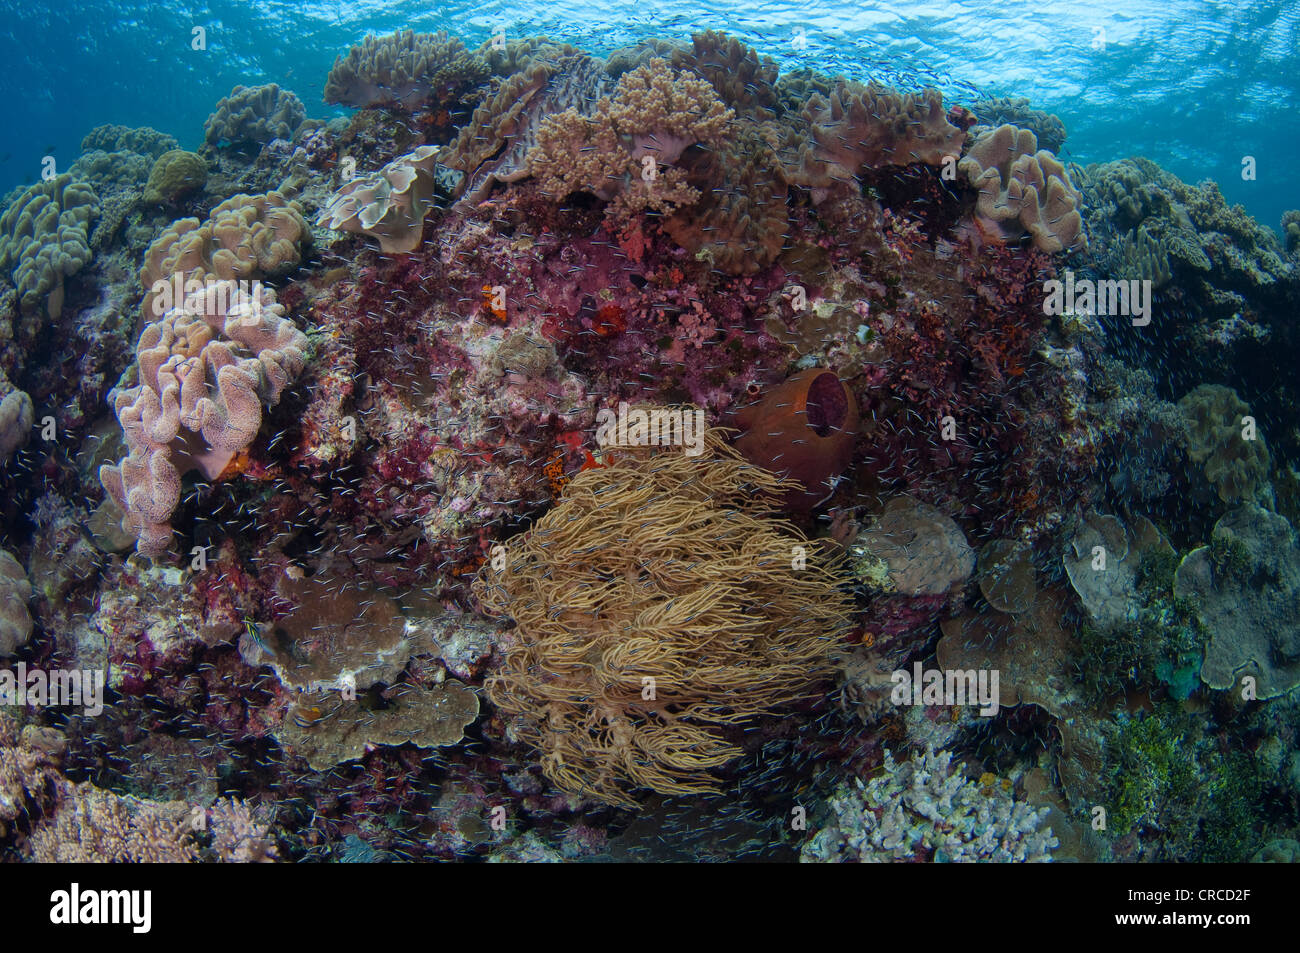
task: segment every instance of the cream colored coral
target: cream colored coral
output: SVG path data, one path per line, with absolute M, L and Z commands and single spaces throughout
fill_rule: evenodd
M 849 603 L 811 541 L 766 513 L 789 483 L 749 464 L 714 430 L 705 433 L 703 453 L 692 458 L 680 449 L 619 451 L 608 466 L 580 473 L 566 487 L 560 502 L 527 533 L 508 540 L 504 567 L 484 566 L 473 589 L 487 612 L 512 617 L 518 625 L 500 672 L 487 683 L 490 698 L 509 719 L 509 737 L 539 747 L 544 775 L 564 790 L 616 804 L 634 804 L 630 792 L 641 787 L 672 795 L 713 791 L 711 771 L 741 754 L 722 730 L 814 693 L 831 671 L 831 652 L 848 615 Z M 805 547 L 807 565 L 791 568 L 796 547 Z
M 175 221 L 148 249 L 140 273 L 140 281 L 146 293 L 143 304 L 146 320 L 157 318 L 163 309 L 153 310 L 157 294 L 152 287 L 159 281 L 170 283 L 179 275 L 182 282 L 209 282 L 232 279 L 258 279 L 278 277 L 296 268 L 301 262 L 303 248 L 310 243 L 310 231 L 298 205 L 275 191 L 257 195 L 239 194 L 218 205 L 203 224 L 196 217 Z
M 318 215 L 317 224 L 333 229 L 368 235 L 377 239 L 383 251 L 391 254 L 412 252 L 419 246 L 425 217 L 433 203 L 438 150 L 431 146 L 421 146 L 410 153 L 394 160 L 372 175 L 357 178 L 343 185 Z
M 1003 124 L 978 138 L 958 165 L 959 170 L 979 192 L 977 215 L 1010 242 L 1028 233 L 1036 247 L 1047 253 L 1087 247 L 1080 210 L 1083 198 L 1071 181 L 1063 165 L 1049 151 L 1037 149 L 1037 140 L 1032 131 Z

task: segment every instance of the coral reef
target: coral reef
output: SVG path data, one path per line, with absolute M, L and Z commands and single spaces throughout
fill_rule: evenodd
M 447 33 L 403 32 L 361 41 L 337 60 L 324 89 L 338 117 L 311 121 L 294 95 L 276 86 L 237 89 L 215 112 L 195 153 L 149 127 L 92 129 L 66 176 L 9 194 L 0 224 L 0 659 L 10 668 L 104 672 L 103 708 L 0 706 L 0 862 L 46 859 L 334 862 L 724 860 L 1235 860 L 1289 857 L 1300 827 L 1296 711 L 1300 428 L 1295 427 L 1300 218 L 1287 212 L 1279 239 L 1206 183 L 1192 188 L 1143 159 L 1065 169 L 1060 118 L 925 70 L 822 53 L 795 70 L 722 32 L 642 41 L 600 57 L 546 37 L 494 35 L 475 50 Z M 1149 323 L 1085 306 L 1048 308 L 1049 286 L 1151 278 Z M 894 695 L 899 672 L 998 673 L 996 708 Z
M 256 87 L 235 86 L 229 95 L 219 101 L 215 111 L 208 118 L 204 126 L 204 138 L 209 145 L 217 146 L 224 144 L 238 145 L 248 143 L 264 144 L 276 139 L 290 139 L 305 119 L 306 111 L 300 99 L 292 92 L 273 83 Z
M 10 203 L 0 218 L 0 271 L 9 275 L 18 292 L 22 311 L 33 312 L 42 307 L 52 319 L 61 313 L 64 297 L 64 281 L 82 269 L 91 259 L 89 240 L 90 225 L 98 211 L 98 198 L 91 185 L 73 180 L 71 174 L 65 173 L 48 181 L 31 186 Z
M 380 37 L 367 35 L 362 43 L 351 48 L 346 56 L 337 58 L 325 82 L 324 101 L 357 107 L 398 106 L 408 109 L 431 102 L 442 105 L 453 104 L 488 77 L 489 67 L 481 56 L 470 53 L 461 41 L 442 31 L 428 35 L 407 30 Z
M 805 862 L 889 862 L 893 861 L 966 862 L 1049 862 L 1059 841 L 1043 823 L 1048 811 L 1012 797 L 1009 783 L 997 779 L 968 781 L 953 764 L 952 752 L 928 750 L 900 764 L 886 751 L 884 773 L 867 783 L 857 779 L 843 785 L 828 800 L 833 819 L 802 847 L 800 859 Z
M 125 514 L 123 529 L 136 533 L 140 553 L 157 556 L 166 551 L 171 539 L 170 515 L 179 502 L 182 473 L 197 467 L 209 480 L 218 477 L 238 452 L 249 445 L 261 425 L 263 402 L 274 405 L 287 385 L 301 372 L 306 359 L 307 338 L 285 317 L 271 290 L 259 287 L 251 294 L 231 282 L 219 282 L 186 296 L 183 304 L 166 312 L 158 321 L 146 325 L 137 344 L 138 384 L 118 392 L 114 408 L 123 429 L 128 455 L 116 466 L 105 465 L 99 473 L 105 488 Z
M 316 223 L 337 230 L 369 235 L 379 240 L 382 251 L 391 254 L 411 252 L 419 246 L 425 217 L 433 203 L 436 184 L 437 149 L 423 145 L 410 153 L 392 161 L 372 175 L 353 179 L 338 190 L 320 213 Z
M 1028 233 L 1036 247 L 1047 252 L 1073 251 L 1087 244 L 1081 212 L 1082 195 L 1074 186 L 1064 166 L 1048 150 L 1040 150 L 1034 132 L 1011 125 L 1002 125 L 977 138 L 957 168 L 978 192 L 977 213 L 987 232 L 1013 242 Z
M 518 625 L 502 669 L 486 683 L 490 699 L 511 720 L 510 737 L 541 749 L 543 772 L 559 788 L 609 803 L 632 804 L 631 790 L 647 787 L 662 793 L 707 792 L 717 787 L 709 772 L 735 759 L 741 752 L 720 730 L 805 698 L 829 672 L 830 649 L 847 610 L 830 572 L 810 552 L 805 565 L 797 557 L 814 547 L 789 527 L 761 514 L 786 487 L 782 481 L 746 463 L 711 430 L 698 457 L 674 448 L 657 453 L 632 450 L 607 466 L 580 474 L 568 484 L 561 502 L 525 535 L 508 541 L 503 568 L 483 567 L 473 589 L 487 611 L 512 617 Z

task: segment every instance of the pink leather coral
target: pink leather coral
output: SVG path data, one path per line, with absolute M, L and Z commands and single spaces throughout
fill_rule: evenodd
M 171 538 L 170 516 L 179 501 L 181 474 L 197 467 L 209 480 L 220 474 L 237 452 L 250 445 L 260 427 L 263 401 L 271 406 L 304 366 L 307 338 L 285 316 L 272 291 L 255 284 L 252 294 L 229 281 L 212 284 L 187 296 L 182 306 L 167 311 L 159 320 L 146 326 L 137 345 L 138 385 L 119 392 L 114 405 L 129 452 L 118 465 L 101 467 L 101 483 L 124 512 L 123 528 L 137 535 L 137 550 L 152 557 L 165 551 Z

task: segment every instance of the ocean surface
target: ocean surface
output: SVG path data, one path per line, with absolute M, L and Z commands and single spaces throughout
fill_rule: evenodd
M 544 4 L 508 2 L 266 2 L 262 0 L 163 5 L 138 0 L 31 2 L 0 1 L 0 102 L 0 189 L 37 181 L 42 157 L 53 152 L 65 165 L 77 157 L 81 137 L 98 124 L 150 125 L 175 136 L 186 149 L 198 146 L 207 114 L 234 85 L 276 82 L 298 93 L 314 118 L 342 113 L 321 103 L 322 85 L 334 58 L 368 33 L 446 30 L 473 46 L 503 28 L 509 35 L 546 34 L 600 54 L 649 36 L 686 38 L 704 28 L 725 30 L 780 62 L 783 70 L 803 65 L 851 77 L 940 87 L 949 101 L 968 102 L 979 94 L 1028 97 L 1036 108 L 1059 114 L 1069 130 L 1065 154 L 1082 163 L 1145 155 L 1188 182 L 1215 179 L 1230 202 L 1242 204 L 1262 223 L 1276 229 L 1282 212 L 1300 204 L 1293 166 L 1300 125 L 1300 4 L 1278 0 L 1242 4 L 1209 0 L 1126 0 L 1122 3 L 917 0 L 903 3 L 669 2 L 559 0 Z M 198 25 L 207 29 L 207 52 L 191 51 L 191 30 Z M 1256 157 L 1257 178 L 1244 182 L 1241 173 L 1243 156 Z

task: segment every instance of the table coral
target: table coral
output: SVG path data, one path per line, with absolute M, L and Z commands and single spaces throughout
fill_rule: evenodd
M 129 455 L 116 466 L 102 466 L 100 476 L 104 486 L 127 516 L 122 527 L 137 534 L 139 552 L 156 556 L 166 551 L 171 539 L 170 515 L 179 502 L 181 473 L 197 467 L 210 479 L 219 475 L 237 452 L 249 444 L 261 425 L 263 401 L 273 406 L 286 386 L 298 375 L 306 361 L 307 338 L 285 317 L 272 292 L 262 287 L 251 295 L 230 282 L 221 282 L 187 296 L 182 306 L 167 311 L 158 321 L 146 325 L 137 347 L 139 385 L 118 392 L 114 407 L 124 432 Z
M 70 174 L 65 173 L 47 181 L 31 186 L 16 197 L 0 217 L 0 270 L 8 274 L 18 291 L 23 312 L 34 312 L 42 306 L 50 317 L 57 317 L 62 310 L 65 279 L 77 273 L 90 261 L 89 232 L 91 223 L 98 213 L 99 199 L 90 184 L 74 181 Z
M 788 484 L 746 462 L 711 429 L 700 457 L 680 451 L 623 450 L 611 465 L 581 473 L 568 484 L 563 499 L 526 534 L 507 540 L 504 568 L 484 565 L 473 590 L 488 613 L 512 617 L 518 626 L 501 671 L 486 683 L 490 699 L 510 720 L 509 737 L 541 749 L 543 773 L 559 788 L 612 804 L 635 804 L 631 793 L 640 787 L 677 795 L 715 790 L 710 772 L 741 754 L 721 731 L 808 696 L 831 672 L 830 651 L 846 621 L 848 603 L 810 541 L 765 514 Z M 800 549 L 807 553 L 806 567 L 795 558 Z
M 1239 688 L 1244 675 L 1255 679 L 1255 697 L 1265 699 L 1279 696 L 1300 685 L 1300 539 L 1288 521 L 1251 503 L 1229 512 L 1215 525 L 1210 544 L 1189 552 L 1177 569 L 1174 591 L 1178 598 L 1191 600 L 1210 637 L 1201 671 L 1201 680 L 1214 689 Z M 1241 554 L 1239 559 L 1216 558 L 1218 554 L 1236 548 Z

